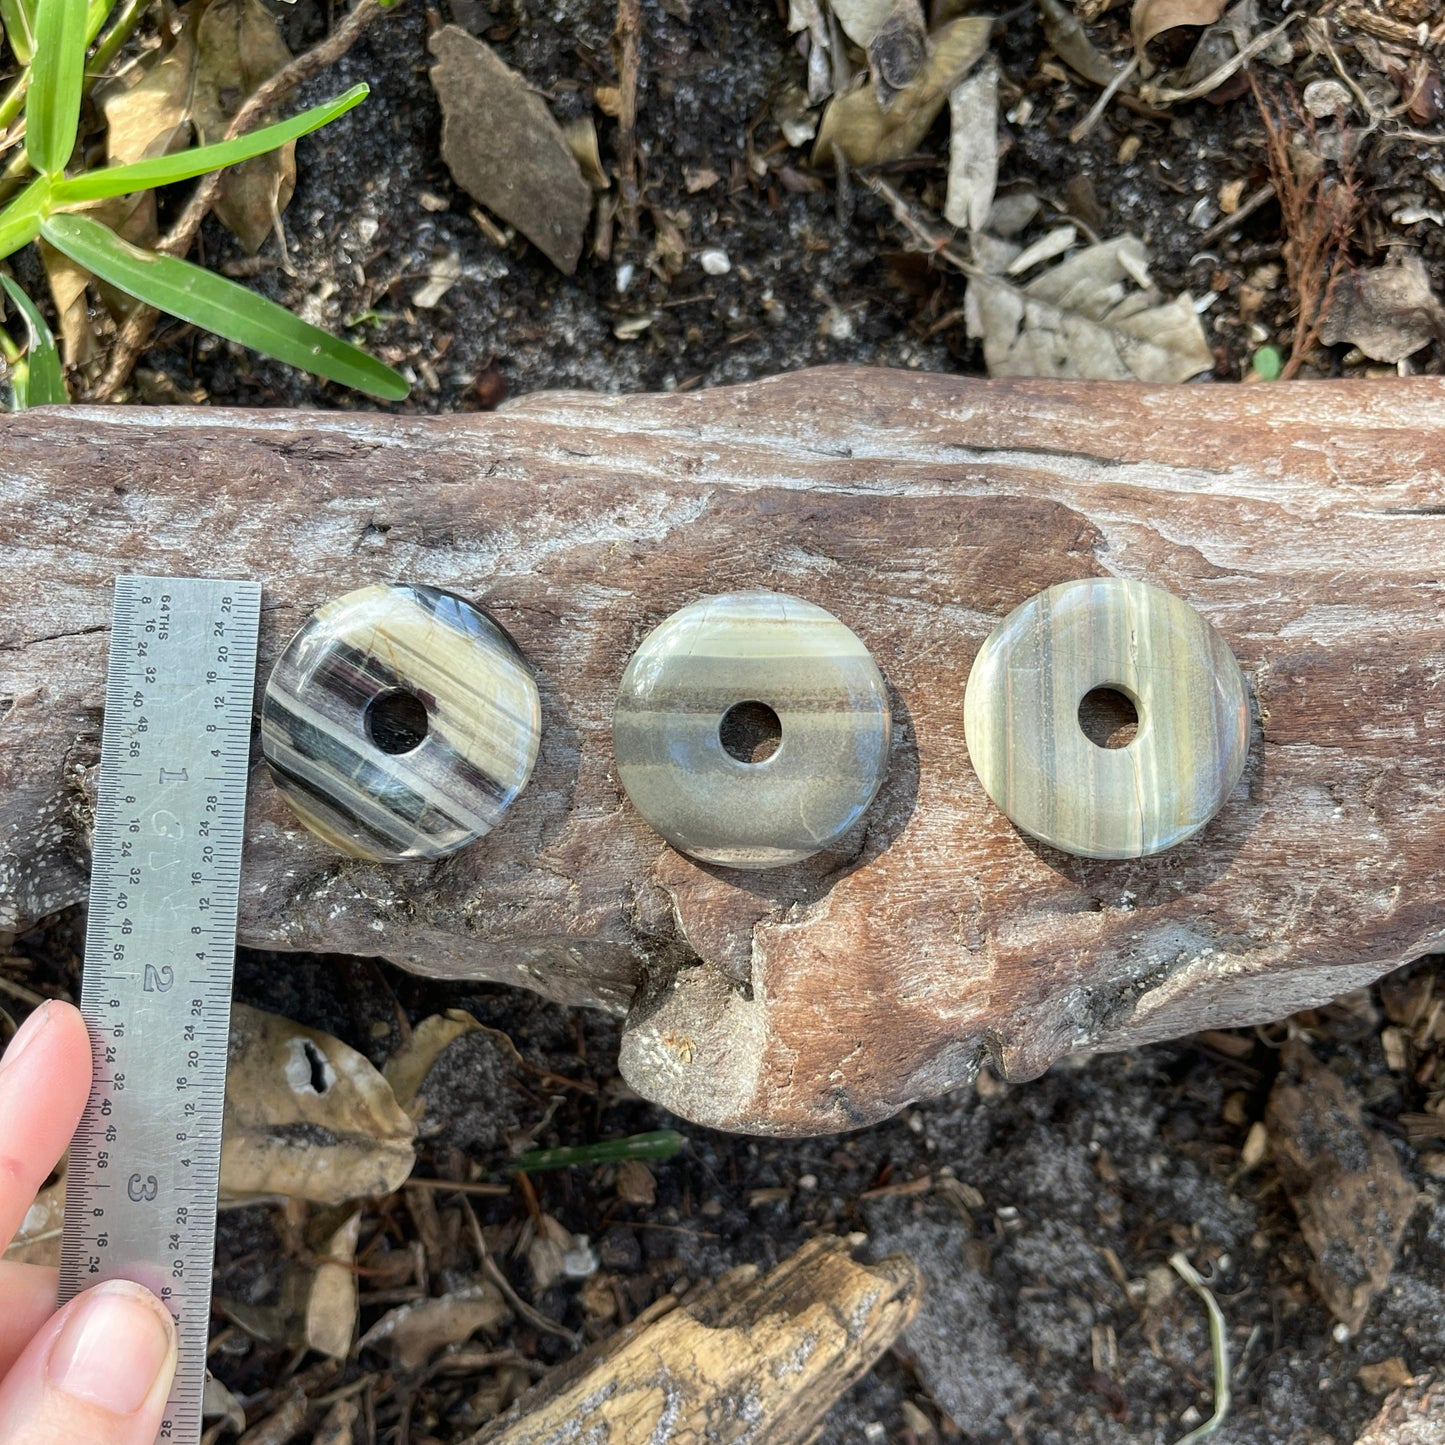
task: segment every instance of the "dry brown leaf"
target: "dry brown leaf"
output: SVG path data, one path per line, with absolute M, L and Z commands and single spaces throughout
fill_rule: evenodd
M 362 1211 L 356 1210 L 320 1241 L 318 1253 L 324 1261 L 315 1270 L 305 1308 L 304 1339 L 308 1347 L 333 1359 L 345 1359 L 350 1352 L 358 1315 L 358 1284 L 354 1266 Z
M 893 8 L 893 0 L 829 0 L 831 10 L 849 39 L 862 48 L 867 49 Z
M 1071 7 L 1063 0 L 1038 0 L 1042 28 L 1051 49 L 1077 73 L 1097 85 L 1107 88 L 1116 78 L 1119 69 L 1096 48 Z
M 638 1158 L 620 1161 L 616 1168 L 615 1185 L 618 1198 L 625 1203 L 650 1208 L 656 1203 L 656 1181 L 646 1163 Z
M 67 367 L 84 366 L 96 353 L 96 336 L 91 320 L 87 288 L 92 278 L 89 272 L 42 240 L 40 250 L 58 319 L 58 330 Z M 132 195 L 109 198 L 78 208 L 135 244 L 149 248 L 156 242 L 158 234 L 155 192 L 145 191 Z M 140 303 L 117 289 L 101 284 L 98 289 L 112 315 L 127 315 Z
M 507 1034 L 482 1026 L 468 1013 L 455 1009 L 420 1022 L 407 1042 L 384 1066 L 383 1073 L 400 1104 L 415 1121 L 420 1137 L 431 1138 L 447 1130 L 447 1144 L 481 1155 L 501 1144 L 507 1133 L 518 1125 L 517 1098 L 510 1080 L 522 1061 Z
M 836 77 L 832 45 L 833 38 L 818 0 L 789 0 L 788 28 L 790 33 L 806 32 L 807 70 L 807 94 L 810 105 L 819 105 L 834 90 Z
M 824 167 L 833 165 L 833 146 L 838 146 L 849 163 L 858 166 L 899 159 L 915 152 L 953 90 L 986 52 L 993 21 L 988 17 L 964 17 L 942 26 L 931 39 L 929 54 L 912 82 L 896 96 L 886 112 L 880 105 L 872 83 L 867 81 L 848 93 L 834 96 L 825 111 L 813 153 L 813 164 Z
M 445 1014 L 428 1017 L 415 1027 L 406 1043 L 383 1065 L 383 1075 L 391 1087 L 398 1103 L 419 1123 L 425 1111 L 425 1100 L 421 1096 L 422 1085 L 444 1051 L 458 1039 L 482 1029 L 482 1025 L 468 1013 L 459 1009 L 450 1009 Z
M 197 55 L 191 114 L 200 145 L 220 142 L 238 110 L 260 86 L 289 62 L 292 57 L 275 20 L 260 0 L 213 0 L 200 18 L 196 40 Z M 277 150 L 225 170 L 213 212 L 236 235 L 248 253 L 254 254 L 279 223 L 279 217 L 291 200 L 295 182 L 295 142 L 291 142 Z
M 562 127 L 562 134 L 582 173 L 594 190 L 605 191 L 610 187 L 611 181 L 601 161 L 598 137 L 595 124 L 590 115 L 583 114 Z
M 224 1383 L 207 1371 L 204 1382 L 202 1412 L 204 1420 L 224 1420 L 233 1433 L 239 1435 L 246 1430 L 246 1417 L 244 1408 Z
M 1393 1390 L 1415 1384 L 1415 1378 L 1400 1356 L 1392 1356 L 1382 1361 L 1363 1365 L 1355 1372 L 1361 1384 L 1372 1394 L 1386 1394 Z
M 535 1221 L 529 1223 L 525 1251 L 531 1271 L 535 1290 L 540 1295 L 564 1277 L 566 1256 L 577 1247 L 575 1237 L 551 1215 L 543 1214 Z
M 1134 0 L 1131 15 L 1131 29 L 1136 51 L 1141 51 L 1152 38 L 1165 31 L 1182 25 L 1207 26 L 1216 22 L 1225 11 L 1228 0 Z
M 169 48 L 159 47 L 146 53 L 113 80 L 97 88 L 97 99 L 106 122 L 106 155 L 110 164 L 125 164 L 165 155 L 183 146 L 189 140 L 191 95 L 196 65 L 196 49 L 189 28 L 185 28 Z
M 442 1297 L 399 1306 L 387 1312 L 361 1339 L 359 1349 L 388 1347 L 396 1366 L 403 1371 L 416 1370 L 444 1347 L 460 1344 L 478 1332 L 494 1333 L 511 1318 L 500 1292 L 489 1282 L 480 1282 Z
M 975 231 L 983 229 L 994 200 L 998 168 L 998 96 L 999 66 L 991 55 L 955 88 L 950 97 L 950 140 L 948 176 L 944 215 L 950 225 Z
M 58 321 L 56 331 L 60 339 L 63 358 L 67 367 L 74 368 L 85 364 L 95 355 L 96 339 L 90 322 L 87 290 L 90 279 L 90 273 L 42 239 L 38 244 Z
M 1395 364 L 1438 337 L 1445 336 L 1445 310 L 1432 290 L 1428 269 L 1419 254 L 1405 253 L 1398 264 L 1367 269 L 1343 278 L 1320 329 L 1320 339 L 1327 345 L 1350 342 L 1372 359 Z
M 443 112 L 442 155 L 458 184 L 486 207 L 518 229 L 561 270 L 571 275 L 577 267 L 594 195 L 562 131 L 541 98 L 484 43 L 453 24 L 434 32 L 428 45 L 437 59 L 429 72 Z M 596 97 L 600 109 L 607 108 L 600 90 Z
M 1139 281 L 1147 278 L 1147 251 L 1137 238 L 1123 237 L 1086 248 L 1022 285 L 997 275 L 973 277 L 969 283 L 965 306 L 969 335 L 982 338 L 989 375 L 1181 382 L 1213 366 L 1214 360 L 1188 294 L 1166 303 L 1151 289 L 1140 289 Z
M 414 1124 L 397 1102 L 389 1085 L 364 1057 L 336 1039 L 273 1014 L 238 1004 L 233 1007 L 221 1163 L 221 1191 L 228 1195 L 281 1195 L 328 1204 L 392 1192 L 406 1179 L 414 1163 Z

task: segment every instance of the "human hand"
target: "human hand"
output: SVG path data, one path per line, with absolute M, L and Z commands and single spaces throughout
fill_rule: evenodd
M 177 1361 L 173 1323 L 166 1308 L 146 1289 L 119 1280 L 100 1284 L 56 1311 L 56 1271 L 0 1260 L 0 1445 L 154 1445 Z M 28 1018 L 0 1059 L 0 1253 L 7 1246 L 80 1120 L 89 1090 L 92 1051 L 80 1013 L 68 1004 L 49 1002 Z

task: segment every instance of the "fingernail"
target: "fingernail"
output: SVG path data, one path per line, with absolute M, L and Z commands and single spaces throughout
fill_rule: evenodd
M 31 1014 L 13 1037 L 0 1060 L 0 1070 L 8 1069 L 15 1064 L 36 1039 L 42 1035 L 51 1023 L 51 1004 L 47 1002 Z
M 85 1294 L 52 1347 L 46 1369 L 51 1384 L 64 1393 L 117 1415 L 129 1415 L 146 1402 L 162 1371 L 170 1366 L 173 1334 L 157 1307 L 138 1286 L 122 1281 L 110 1281 Z

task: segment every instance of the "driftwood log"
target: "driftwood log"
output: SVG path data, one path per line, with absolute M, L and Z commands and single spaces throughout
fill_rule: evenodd
M 509 1414 L 472 1437 L 467 1445 L 633 1445 L 637 1442 L 729 1441 L 741 1445 L 805 1445 L 826 1413 L 896 1339 L 918 1308 L 923 1286 L 916 1264 L 897 1254 L 870 1265 L 854 1262 L 843 1239 L 818 1237 L 760 1279 L 755 1266 L 739 1267 L 680 1302 L 667 1296 L 632 1323 L 546 1376 Z
M 0 603 L 0 929 L 13 929 L 84 898 L 111 579 L 122 570 L 259 577 L 265 585 L 261 675 L 294 629 L 320 601 L 372 580 L 416 579 L 457 590 L 493 610 L 536 665 L 546 732 L 535 777 L 504 826 L 475 847 L 436 863 L 375 866 L 339 858 L 298 827 L 259 765 L 252 779 L 240 937 L 248 945 L 379 955 L 424 974 L 499 980 L 627 1014 L 621 1068 L 636 1088 L 687 1117 L 723 1127 L 796 1134 L 861 1125 L 971 1079 L 982 1059 L 1011 1079 L 1035 1076 L 1066 1051 L 1114 1048 L 1283 1015 L 1368 982 L 1445 939 L 1445 386 L 1433 380 L 1178 388 L 1019 382 L 835 368 L 683 397 L 538 394 L 493 415 L 419 419 L 373 415 L 74 409 L 0 419 L 0 537 L 10 569 Z M 989 802 L 969 765 L 962 724 L 963 688 L 976 647 L 1011 607 L 1052 582 L 1107 573 L 1143 579 L 1182 595 L 1217 625 L 1240 659 L 1253 696 L 1250 754 L 1242 781 L 1215 821 L 1190 842 L 1144 861 L 1088 861 L 1028 843 Z M 839 614 L 870 645 L 893 695 L 892 771 L 869 817 L 839 846 L 797 867 L 748 875 L 697 865 L 671 852 L 626 802 L 612 770 L 608 719 L 619 675 L 642 634 L 680 605 L 706 593 L 759 586 L 800 593 Z

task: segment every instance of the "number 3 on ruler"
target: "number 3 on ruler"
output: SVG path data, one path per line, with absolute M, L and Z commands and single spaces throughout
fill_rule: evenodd
M 127 1185 L 127 1192 L 130 1199 L 134 1202 L 149 1202 L 156 1199 L 158 1188 L 158 1182 L 156 1176 L 148 1175 L 143 1182 L 139 1173 L 131 1175 Z

